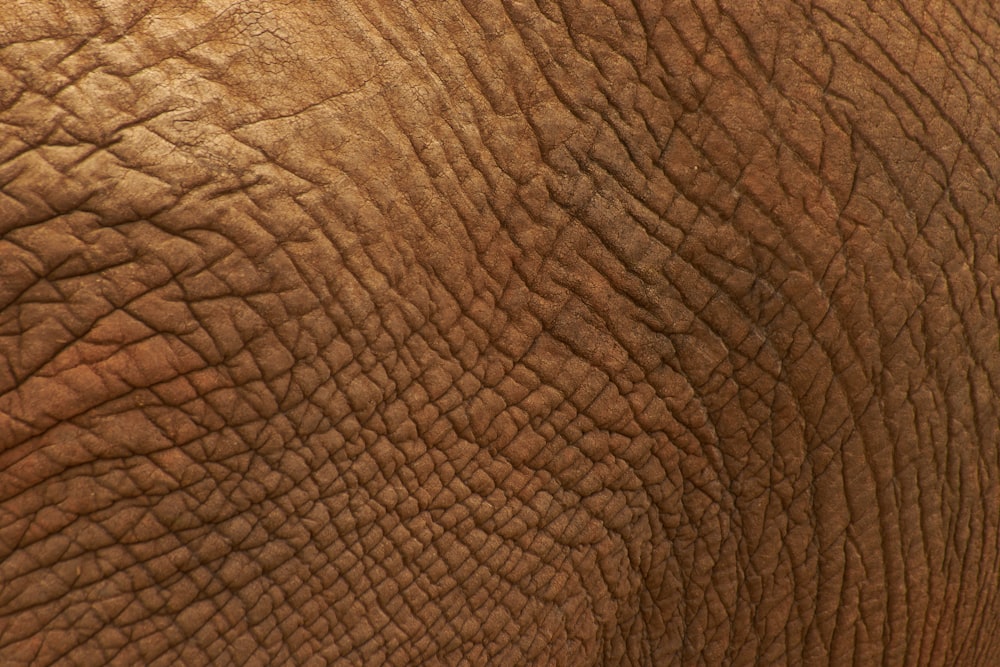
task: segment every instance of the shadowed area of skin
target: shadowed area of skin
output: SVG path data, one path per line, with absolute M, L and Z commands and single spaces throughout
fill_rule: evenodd
M 0 13 L 0 659 L 4 664 L 507 665 L 997 664 L 1000 592 L 1000 275 L 998 14 L 987 3 L 721 2 L 360 2 L 12 1 Z

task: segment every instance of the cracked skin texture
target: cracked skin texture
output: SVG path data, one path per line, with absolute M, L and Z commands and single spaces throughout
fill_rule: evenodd
M 777 665 L 996 665 L 1000 660 L 1000 426 L 999 15 L 985 2 L 510 1 L 12 1 L 0 13 L 0 659 L 4 665 Z

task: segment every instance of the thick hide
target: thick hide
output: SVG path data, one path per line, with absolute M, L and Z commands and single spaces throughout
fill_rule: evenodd
M 1000 57 L 1000 17 L 992 2 L 772 0 L 5 0 L 0 18 L 0 665 L 634 665 L 1000 665 Z

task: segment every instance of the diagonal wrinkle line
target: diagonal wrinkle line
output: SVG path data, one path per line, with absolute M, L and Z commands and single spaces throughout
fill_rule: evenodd
M 903 76 L 917 92 L 921 98 L 927 101 L 935 111 L 938 118 L 944 119 L 963 145 L 970 150 L 980 166 L 992 179 L 996 180 L 988 162 L 960 125 L 910 72 L 899 63 L 883 44 L 876 39 L 862 26 L 856 26 L 856 30 L 850 28 L 821 8 L 816 9 L 825 14 L 831 21 L 854 34 L 859 31 L 868 38 L 868 42 L 876 46 L 892 67 L 893 71 Z M 926 122 L 914 104 L 904 92 L 893 83 L 892 78 L 873 66 L 845 41 L 839 41 L 838 44 L 850 53 L 856 64 L 869 70 L 883 83 L 891 88 L 921 122 L 926 127 Z M 929 150 L 928 155 L 934 156 Z

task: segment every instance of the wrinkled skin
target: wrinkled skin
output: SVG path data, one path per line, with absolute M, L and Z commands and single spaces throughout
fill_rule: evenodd
M 999 244 L 1000 21 L 988 3 L 742 2 L 527 1 L 445 2 L 14 0 L 0 12 L 0 648 L 3 664 L 502 665 L 1000 664 Z

